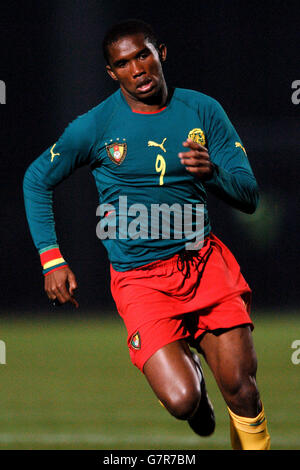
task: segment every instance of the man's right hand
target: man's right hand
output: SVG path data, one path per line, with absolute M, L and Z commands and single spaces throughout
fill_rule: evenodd
M 57 270 L 49 273 L 45 278 L 44 288 L 47 295 L 50 300 L 58 300 L 62 304 L 69 302 L 73 304 L 77 308 L 80 306 L 73 296 L 74 292 L 77 288 L 77 284 L 76 279 L 74 274 L 68 266 L 67 266 Z

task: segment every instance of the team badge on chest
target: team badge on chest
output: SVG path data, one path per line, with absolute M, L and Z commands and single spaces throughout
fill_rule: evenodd
M 124 160 L 126 156 L 127 152 L 127 144 L 125 143 L 114 142 L 106 146 L 106 150 L 109 157 L 115 164 L 120 165 Z
M 204 146 L 206 145 L 206 142 L 205 135 L 202 129 L 200 128 L 194 128 L 189 132 L 188 137 L 190 139 L 194 142 Z

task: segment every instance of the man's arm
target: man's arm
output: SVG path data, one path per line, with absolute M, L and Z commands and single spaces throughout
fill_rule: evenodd
M 93 163 L 93 146 L 95 139 L 95 129 L 93 121 L 83 116 L 71 123 L 57 142 L 50 147 L 30 165 L 25 174 L 23 184 L 25 208 L 28 222 L 33 241 L 39 253 L 45 279 L 45 289 L 49 298 L 53 300 L 58 299 L 60 303 L 72 302 L 75 306 L 79 306 L 73 297 L 77 285 L 75 277 L 61 253 L 57 240 L 53 210 L 52 198 L 55 187 L 75 171 L 75 169 L 86 164 Z
M 191 149 L 187 152 L 182 152 L 178 155 L 188 171 L 194 174 L 203 182 L 206 188 L 225 202 L 242 211 L 248 213 L 253 213 L 257 207 L 259 198 L 257 183 L 248 160 L 245 148 L 243 147 L 242 142 L 221 106 L 214 100 L 212 100 L 212 105 L 209 110 L 207 118 L 208 123 L 207 134 L 207 148 L 190 140 L 183 143 L 183 146 Z

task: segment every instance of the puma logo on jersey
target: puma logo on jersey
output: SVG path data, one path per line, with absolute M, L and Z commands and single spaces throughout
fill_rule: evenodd
M 164 148 L 164 144 L 167 139 L 168 138 L 164 138 L 161 144 L 157 143 L 153 141 L 148 141 L 148 147 L 158 147 L 166 153 L 166 149 Z
M 247 156 L 247 154 L 245 149 L 240 142 L 235 142 L 235 147 L 238 147 L 242 149 Z
M 51 162 L 53 162 L 55 156 L 60 156 L 60 153 L 54 153 L 53 150 L 56 145 L 56 143 L 55 143 L 50 150 L 51 156 Z

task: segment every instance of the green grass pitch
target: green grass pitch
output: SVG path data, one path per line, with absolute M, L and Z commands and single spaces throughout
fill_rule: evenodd
M 170 416 L 159 404 L 143 376 L 130 362 L 126 344 L 125 329 L 115 313 L 114 317 L 76 316 L 59 317 L 41 316 L 34 318 L 1 316 L 0 340 L 4 341 L 6 352 L 6 364 L 0 364 L 1 385 L 0 390 L 0 449 L 133 449 L 230 450 L 228 414 L 226 408 L 210 372 L 205 364 L 207 386 L 215 408 L 217 425 L 214 435 L 208 438 L 200 438 L 193 433 L 185 422 L 180 422 Z M 293 314 L 265 315 L 256 313 L 253 317 L 256 327 L 253 333 L 259 361 L 258 382 L 267 415 L 272 442 L 272 449 L 300 449 L 300 423 L 299 419 L 300 365 L 293 364 L 291 357 L 294 351 L 291 347 L 292 342 L 300 338 L 300 318 Z

